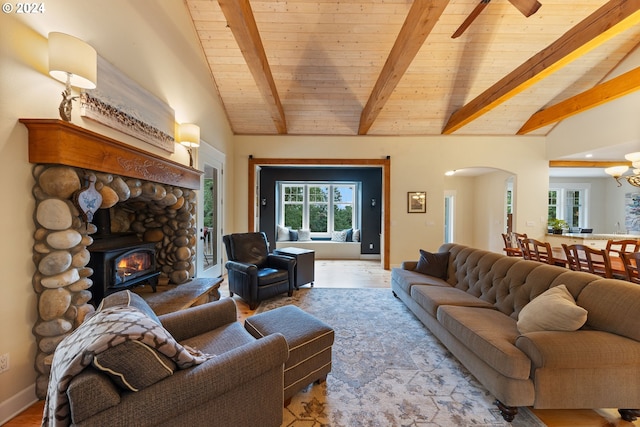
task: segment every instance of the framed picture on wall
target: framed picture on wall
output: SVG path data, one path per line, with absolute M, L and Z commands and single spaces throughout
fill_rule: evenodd
M 422 191 L 417 191 L 413 192 L 408 192 L 407 201 L 407 209 L 408 213 L 426 213 L 426 192 Z

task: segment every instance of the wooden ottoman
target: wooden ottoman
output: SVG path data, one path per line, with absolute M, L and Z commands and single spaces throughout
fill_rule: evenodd
M 329 325 L 293 305 L 288 305 L 249 317 L 245 321 L 245 329 L 252 335 L 258 339 L 274 333 L 280 333 L 284 335 L 289 347 L 289 357 L 284 367 L 284 401 L 286 407 L 295 394 L 309 384 L 315 382 L 320 383 L 324 381 L 331 370 L 332 356 L 332 345 L 334 341 L 334 331 Z

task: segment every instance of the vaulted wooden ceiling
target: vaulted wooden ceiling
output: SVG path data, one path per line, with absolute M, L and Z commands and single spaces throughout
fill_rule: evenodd
M 459 38 L 450 37 L 482 0 L 265 0 L 185 0 L 233 130 L 237 134 L 356 135 L 512 135 L 519 134 L 545 135 L 559 120 L 640 88 L 640 71 L 636 69 L 611 81 L 611 71 L 631 52 L 640 46 L 640 0 L 540 0 L 541 8 L 527 18 L 508 0 L 492 0 Z

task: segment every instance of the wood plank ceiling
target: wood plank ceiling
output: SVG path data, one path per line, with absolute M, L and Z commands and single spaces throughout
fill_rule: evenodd
M 461 37 L 450 37 L 481 0 L 314 0 L 185 0 L 230 122 L 235 134 L 361 135 L 484 135 L 547 134 L 559 119 L 639 89 L 638 72 L 619 78 L 617 84 L 599 85 L 613 76 L 610 72 L 631 52 L 640 48 L 640 0 L 540 0 L 542 7 L 527 19 L 507 0 L 492 0 Z

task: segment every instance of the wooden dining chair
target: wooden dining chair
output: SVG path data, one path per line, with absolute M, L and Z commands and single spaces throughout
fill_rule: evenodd
M 546 242 L 542 242 L 531 238 L 526 238 L 521 241 L 521 248 L 523 252 L 523 257 L 526 259 L 545 263 L 554 265 L 558 262 L 554 256 L 550 243 Z
M 508 233 L 502 233 L 502 237 L 504 242 L 504 250 L 507 256 L 518 257 L 523 257 L 522 251 L 519 244 L 519 241 L 527 238 L 527 235 L 514 232 L 510 232 Z
M 619 240 L 609 239 L 606 245 L 606 250 L 608 253 L 611 261 L 612 269 L 612 273 L 615 278 L 626 279 L 626 271 L 623 266 L 622 255 L 624 253 L 632 253 L 640 251 L 640 239 L 623 239 Z
M 608 239 L 606 246 L 606 250 L 610 256 L 620 256 L 621 253 L 634 253 L 640 251 L 640 239 L 624 239 L 620 240 Z
M 601 276 L 601 277 L 612 278 L 612 274 L 610 258 L 606 249 L 595 249 L 587 245 L 576 244 L 572 245 L 563 245 L 566 254 L 570 269 L 577 271 L 589 272 Z
M 640 285 L 640 252 L 623 252 L 621 256 L 624 265 L 626 276 L 626 280 Z

